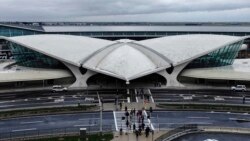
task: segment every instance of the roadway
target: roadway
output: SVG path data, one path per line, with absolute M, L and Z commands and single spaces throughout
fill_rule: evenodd
M 10 136 L 12 137 L 16 137 L 26 135 L 49 134 L 47 133 L 60 132 L 62 133 L 67 132 L 78 132 L 79 128 L 83 128 L 83 127 L 87 128 L 92 131 L 98 131 L 100 126 L 100 114 L 97 112 L 87 112 L 89 113 L 84 113 L 64 114 L 52 115 L 38 116 L 24 117 L 1 120 L 0 121 L 0 139 L 5 138 Z M 113 130 L 114 126 L 113 112 L 103 112 L 103 130 Z
M 48 91 L 39 91 L 15 93 L 10 93 L 0 94 L 0 111 L 9 110 L 19 109 L 32 108 L 53 107 L 74 106 L 78 104 L 78 103 L 85 104 L 98 103 L 99 99 L 98 98 L 98 93 L 102 99 L 104 103 L 108 103 L 116 101 L 115 100 L 115 96 L 117 92 L 116 90 L 86 90 L 84 91 L 71 91 L 65 92 L 55 93 Z M 127 101 L 127 98 L 123 96 L 126 92 L 125 89 L 123 90 L 118 90 L 118 98 L 119 102 Z M 94 99 L 92 100 L 87 100 L 89 99 Z
M 155 102 L 158 103 L 162 103 L 181 102 L 200 103 L 205 103 L 224 104 L 243 104 L 243 96 L 245 96 L 245 105 L 249 105 L 250 103 L 250 93 L 248 92 L 234 92 L 227 90 L 176 90 L 158 89 L 151 89 L 151 92 Z
M 117 95 L 119 102 L 127 102 L 127 89 L 119 89 L 118 91 L 115 89 L 101 89 L 99 90 L 72 91 L 65 92 L 53 93 L 50 91 L 40 91 L 20 92 L 4 93 L 0 94 L 0 111 L 12 110 L 17 109 L 33 108 L 52 107 L 74 106 L 79 103 L 83 104 L 98 103 L 99 99 L 98 98 L 98 94 L 102 98 L 104 103 L 113 103 L 116 97 L 116 93 L 119 93 Z M 250 92 L 237 92 L 233 93 L 227 90 L 180 90 L 158 89 L 151 89 L 152 96 L 154 100 L 154 102 L 159 103 L 183 102 L 198 103 L 204 103 L 227 104 L 242 104 L 243 98 L 242 96 L 245 95 L 246 96 L 245 101 L 245 105 L 250 105 Z M 133 95 L 130 95 L 130 99 L 132 102 L 136 102 L 135 94 L 134 93 L 135 89 L 130 89 L 130 93 Z M 92 100 L 86 100 L 86 98 L 94 99 Z
M 99 112 L 87 112 L 85 113 L 62 114 L 54 115 L 35 116 L 27 117 L 23 117 L 15 118 L 0 120 L 0 138 L 14 137 L 26 135 L 46 134 L 56 132 L 78 132 L 80 128 L 84 127 L 93 132 L 95 131 L 99 131 L 100 123 L 100 116 Z M 236 113 L 214 112 L 188 111 L 153 111 L 151 118 L 152 127 L 156 130 L 164 130 L 168 128 L 172 128 L 186 124 L 194 124 L 212 126 L 240 127 L 250 128 L 250 122 L 240 122 L 236 119 L 243 119 L 250 120 L 250 115 L 246 113 Z M 119 119 L 114 119 L 114 114 L 111 110 L 110 112 L 103 112 L 103 130 L 111 130 L 115 131 L 119 123 L 115 122 Z M 119 113 L 123 114 L 122 112 Z
M 212 112 L 194 111 L 157 111 L 152 113 L 152 116 L 151 121 L 156 129 L 160 129 L 161 130 L 167 128 L 173 128 L 177 126 L 180 126 L 184 124 L 194 124 L 210 126 L 216 126 L 235 127 L 250 128 L 250 122 L 238 122 L 237 119 L 250 119 L 250 115 L 246 113 L 240 113 L 220 112 L 216 112 L 210 111 Z

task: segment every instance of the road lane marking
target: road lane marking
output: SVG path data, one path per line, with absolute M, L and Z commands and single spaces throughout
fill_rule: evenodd
M 179 125 L 192 124 L 196 124 L 209 125 L 213 124 L 214 123 L 206 122 L 187 122 L 183 123 L 156 123 L 159 124 L 165 125 L 163 124 L 170 125 Z
M 93 126 L 98 125 L 96 124 L 87 124 L 85 125 L 74 125 L 74 127 L 80 127 Z
M 11 101 L 1 101 L 0 104 L 9 103 L 13 101 Z
M 64 99 L 54 99 L 54 103 L 64 102 Z
M 37 128 L 30 128 L 28 129 L 22 129 L 12 130 L 12 132 L 27 131 L 37 130 Z
M 127 103 L 130 103 L 130 97 L 127 97 Z
M 229 118 L 229 120 L 233 120 L 234 121 L 238 119 L 236 118 Z
M 113 112 L 114 118 L 116 131 L 118 131 L 117 120 L 116 116 L 116 112 L 114 110 Z
M 212 112 L 207 112 L 205 113 L 218 114 L 225 114 L 230 115 L 228 114 L 235 115 L 247 115 L 249 114 L 242 113 L 238 113 L 224 112 L 220 112 L 210 111 Z
M 167 99 L 163 98 L 155 98 L 157 102 L 158 101 L 164 101 L 162 100 L 168 101 L 173 100 L 171 99 L 165 98 Z
M 2 108 L 14 106 L 15 105 L 1 105 L 0 108 Z
M 84 118 L 86 119 L 82 118 L 83 119 L 77 119 L 81 121 L 83 120 L 87 120 L 98 119 L 99 120 L 101 118 Z
M 85 115 L 83 116 L 88 115 L 95 115 L 99 116 L 100 113 L 83 113 L 85 114 L 79 114 L 81 115 Z M 63 114 L 69 116 L 74 116 L 78 114 L 76 114 Z M 50 115 L 50 117 L 54 117 L 59 116 L 61 117 L 61 115 Z M 107 113 L 109 113 L 108 111 Z M 42 117 L 43 117 L 43 116 L 42 115 Z
M 197 124 L 206 125 L 210 125 L 214 123 L 206 122 L 188 122 L 185 124 Z
M 183 99 L 186 100 L 192 100 L 193 99 L 192 96 L 183 96 Z
M 20 122 L 20 124 L 28 124 L 41 123 L 45 121 L 32 121 L 30 122 Z
M 213 98 L 215 99 L 213 100 L 218 101 L 224 101 L 225 99 L 223 97 L 217 96 Z
M 210 117 L 188 117 L 186 118 L 195 119 L 210 119 Z

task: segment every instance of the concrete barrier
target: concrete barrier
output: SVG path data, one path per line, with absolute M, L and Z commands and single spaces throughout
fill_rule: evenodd
M 228 127 L 223 127 L 207 126 L 199 126 L 198 128 L 204 132 L 214 132 L 229 133 L 235 133 L 246 134 L 250 134 L 250 129 L 248 128 L 244 128 Z

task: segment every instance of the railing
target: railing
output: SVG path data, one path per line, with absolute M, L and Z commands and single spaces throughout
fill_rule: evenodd
M 248 128 L 233 127 L 229 127 L 213 126 L 200 126 L 198 127 L 201 131 L 202 130 L 205 132 L 217 132 L 232 133 L 239 133 L 250 134 L 250 129 Z
M 170 130 L 155 140 L 156 141 L 171 141 L 181 136 L 192 133 L 201 132 L 211 132 L 228 133 L 235 133 L 246 134 L 250 134 L 250 129 L 248 128 L 232 127 L 212 126 L 204 125 L 200 125 L 198 126 L 194 124 L 189 124 L 191 125 L 185 125 L 178 127 L 178 125 L 174 125 L 170 126 L 167 128 L 164 126 L 166 128 L 159 129 L 162 131 L 163 131 L 167 129 Z M 175 128 L 173 129 L 174 128 L 172 127 L 177 127 Z M 172 129 L 172 130 L 171 130 L 168 129 Z
M 79 135 L 80 130 L 79 132 L 80 127 L 74 127 L 70 128 L 64 128 L 46 129 L 36 130 L 36 128 L 32 128 L 23 130 L 13 130 L 10 132 L 1 132 L 0 135 L 0 141 L 15 140 L 23 140 L 34 139 L 47 138 L 67 136 L 75 135 Z M 93 133 L 99 132 L 100 128 L 100 126 L 99 125 L 91 126 L 87 126 L 87 125 L 83 127 L 86 128 L 88 134 Z M 112 132 L 114 129 L 115 128 L 111 125 L 103 125 L 102 129 L 103 129 L 104 132 Z
M 198 126 L 195 124 L 187 124 L 189 125 L 185 125 L 177 127 L 174 129 L 169 131 L 161 136 L 154 141 L 168 141 L 172 140 L 172 139 L 182 135 L 188 133 L 196 131 L 198 131 Z

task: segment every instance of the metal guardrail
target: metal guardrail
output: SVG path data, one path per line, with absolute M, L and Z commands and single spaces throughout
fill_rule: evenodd
M 250 129 L 248 128 L 230 127 L 213 126 L 209 126 L 201 125 L 203 126 L 194 125 L 190 124 L 192 125 L 184 125 L 180 127 L 178 127 L 169 131 L 158 138 L 154 141 L 171 141 L 181 136 L 192 133 L 203 132 L 212 132 L 229 133 L 237 133 L 246 134 L 250 134 Z M 171 129 L 170 127 L 169 129 Z
M 154 141 L 168 141 L 172 140 L 172 139 L 182 135 L 190 132 L 197 131 L 198 129 L 198 128 L 197 124 L 186 124 L 188 125 L 184 125 L 174 128 L 174 129 L 169 131 L 161 136 Z
M 16 140 L 14 141 L 23 140 L 34 139 L 47 138 L 58 137 L 74 135 L 79 135 L 80 131 L 80 127 L 73 127 L 71 128 L 64 128 L 46 129 L 36 130 L 36 128 L 32 128 L 25 130 L 14 130 L 11 132 L 1 132 L 0 135 L 0 141 Z M 99 125 L 91 126 L 89 125 L 88 127 L 87 125 L 83 127 L 86 128 L 88 134 L 92 133 L 96 133 L 99 132 L 100 128 L 100 126 Z M 115 128 L 111 125 L 103 125 L 103 127 L 102 127 L 104 132 L 112 132 L 114 129 Z
M 227 127 L 213 126 L 200 126 L 198 127 L 201 131 L 202 130 L 205 132 L 218 132 L 233 133 L 239 133 L 250 134 L 250 129 L 248 128 L 231 127 Z
M 171 141 L 177 138 L 187 134 L 194 133 L 200 131 L 197 129 L 188 129 L 190 130 L 186 130 L 182 132 L 179 132 L 168 137 L 162 140 L 163 141 Z

